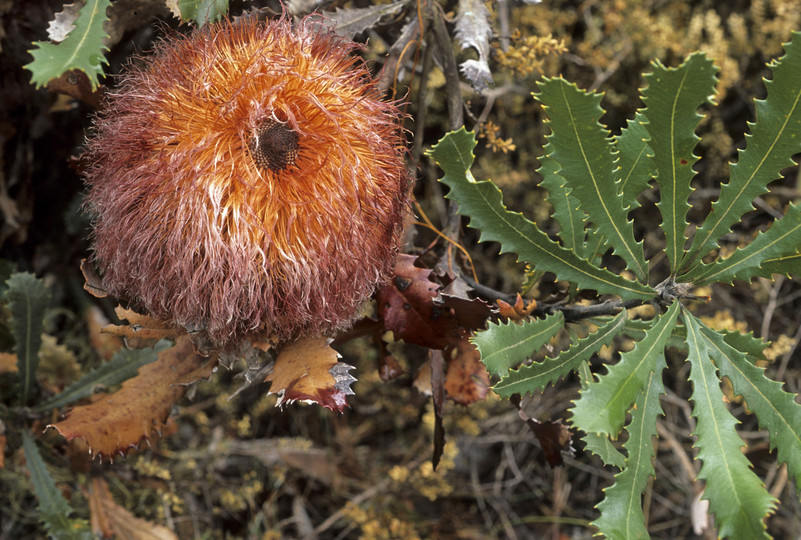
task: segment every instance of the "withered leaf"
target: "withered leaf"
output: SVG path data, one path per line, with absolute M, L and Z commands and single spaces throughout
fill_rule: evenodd
M 530 417 L 523 409 L 520 394 L 514 394 L 510 399 L 517 409 L 521 419 L 525 421 L 528 426 L 538 439 L 543 450 L 546 460 L 551 467 L 563 464 L 563 459 L 562 452 L 572 453 L 572 434 L 568 428 L 560 421 L 540 421 Z
M 136 517 L 123 507 L 114 502 L 107 484 L 103 478 L 96 477 L 92 479 L 89 491 L 89 500 L 93 533 L 102 538 L 109 538 L 113 536 L 133 540 L 177 540 L 177 535 L 167 528 Z
M 379 376 L 383 382 L 388 382 L 397 378 L 405 374 L 405 371 L 398 361 L 388 352 L 381 355 L 379 359 Z
M 537 303 L 535 300 L 531 300 L 527 306 L 524 302 L 522 297 L 518 292 L 514 306 L 500 299 L 496 301 L 499 307 L 499 313 L 501 317 L 511 320 L 521 320 L 528 317 L 536 309 Z
M 273 372 L 264 379 L 272 383 L 269 393 L 279 395 L 277 406 L 298 401 L 317 404 L 341 413 L 347 405 L 346 396 L 354 394 L 349 385 L 357 379 L 348 373 L 352 366 L 337 361 L 340 356 L 330 345 L 332 340 L 324 336 L 314 336 L 300 339 L 283 345 L 278 351 Z
M 431 270 L 414 266 L 415 256 L 400 254 L 397 260 L 395 277 L 390 284 L 382 288 L 378 294 L 378 312 L 384 323 L 386 329 L 392 331 L 396 339 L 434 349 L 441 349 L 458 341 L 460 334 L 456 318 L 452 310 L 437 300 L 441 286 L 430 280 Z
M 160 433 L 173 405 L 187 390 L 187 386 L 176 384 L 184 381 L 190 373 L 198 374 L 198 369 L 205 366 L 206 377 L 213 369 L 216 361 L 198 355 L 188 337 L 181 337 L 174 346 L 159 353 L 157 360 L 140 368 L 139 375 L 124 382 L 117 392 L 103 396 L 89 404 L 76 407 L 69 412 L 65 419 L 49 426 L 54 428 L 69 441 L 77 437 L 85 439 L 93 454 L 112 458 L 116 455 L 124 455 L 129 450 L 137 447 L 140 442 Z
M 140 314 L 132 310 L 117 306 L 114 311 L 119 319 L 128 321 L 129 325 L 109 325 L 102 328 L 100 332 L 121 337 L 126 339 L 126 343 L 132 348 L 149 347 L 154 345 L 158 340 L 166 338 L 178 338 L 177 332 L 164 323 L 146 315 Z
M 103 298 L 107 296 L 107 292 L 103 286 L 102 281 L 96 272 L 95 269 L 87 259 L 82 259 L 80 265 L 81 271 L 84 277 L 85 283 L 83 288 L 93 296 L 99 298 Z
M 485 398 L 489 388 L 489 374 L 481 361 L 478 349 L 466 338 L 459 341 L 456 347 L 448 352 L 450 352 L 444 386 L 447 397 L 459 404 L 466 405 Z
M 110 360 L 114 355 L 118 351 L 123 347 L 123 340 L 118 336 L 102 332 L 102 329 L 109 326 L 110 322 L 98 306 L 91 306 L 87 311 L 84 318 L 88 328 L 89 338 L 90 343 L 95 351 L 103 360 Z

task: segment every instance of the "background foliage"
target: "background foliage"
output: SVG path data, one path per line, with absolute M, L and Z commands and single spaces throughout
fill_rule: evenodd
M 74 73 L 49 82 L 27 72 L 33 42 L 48 42 L 47 25 L 62 8 L 60 1 L 0 2 L 2 31 L 0 140 L 3 147 L 0 192 L 3 283 L 14 268 L 42 276 L 50 295 L 37 371 L 40 385 L 18 389 L 14 362 L 0 362 L 0 537 L 43 535 L 41 498 L 37 509 L 34 472 L 47 471 L 66 494 L 77 526 L 99 499 L 117 501 L 107 512 L 137 529 L 189 537 L 524 538 L 590 537 L 600 491 L 611 484 L 614 472 L 575 441 L 579 451 L 561 467 L 549 468 L 526 419 L 560 419 L 579 394 L 578 384 L 550 387 L 516 407 L 492 396 L 465 407 L 446 401 L 443 417 L 448 441 L 436 472 L 429 461 L 436 415 L 415 374 L 426 358 L 424 348 L 394 343 L 392 352 L 409 374 L 385 384 L 377 372 L 381 351 L 365 338 L 338 345 L 339 352 L 358 369 L 349 408 L 342 416 L 314 406 L 276 410 L 263 385 L 251 386 L 231 398 L 236 373 L 223 371 L 196 387 L 193 398 L 180 403 L 165 436 L 112 463 L 89 462 L 85 448 L 41 427 L 58 419 L 55 412 L 23 418 L 8 414 L 8 399 L 22 391 L 24 402 L 55 394 L 113 355 L 116 344 L 96 333 L 103 320 L 115 318 L 112 304 L 92 301 L 83 291 L 79 260 L 87 254 L 86 221 L 79 211 L 81 187 L 75 159 L 98 98 L 93 80 Z M 792 30 L 801 28 L 801 3 L 794 1 L 710 2 L 616 0 L 611 2 L 488 3 L 430 2 L 388 4 L 311 2 L 289 1 L 292 13 L 304 13 L 315 7 L 330 13 L 360 13 L 350 21 L 369 21 L 356 35 L 388 91 L 408 101 L 411 158 L 419 172 L 416 193 L 420 208 L 436 227 L 451 235 L 460 225 L 448 211 L 437 179 L 441 173 L 422 153 L 447 132 L 464 124 L 480 133 L 474 176 L 492 179 L 503 188 L 507 204 L 553 233 L 557 231 L 538 172 L 546 128 L 542 109 L 530 96 L 539 77 L 561 75 L 581 88 L 605 92 L 603 122 L 617 133 L 642 105 L 637 98 L 650 59 L 673 67 L 695 50 L 705 51 L 721 69 L 715 89 L 716 107 L 705 107 L 696 152 L 700 155 L 688 219 L 698 224 L 715 198 L 753 115 L 752 98 L 764 96 L 765 63 L 779 55 Z M 693 391 L 685 366 L 677 366 L 664 382 L 672 389 L 661 403 L 665 416 L 658 424 L 656 479 L 646 485 L 646 520 L 653 538 L 715 536 L 700 517 L 698 534 L 691 517 L 699 508 L 698 462 L 692 461 L 695 424 L 688 401 Z M 765 351 L 767 373 L 798 393 L 799 285 L 787 279 L 715 287 L 718 312 L 700 306 L 695 314 L 708 327 L 752 332 L 772 343 Z M 96 57 L 84 71 L 114 74 L 136 54 L 147 54 L 154 40 L 172 27 L 187 30 L 162 2 L 117 0 L 108 14 L 105 62 Z M 732 394 L 731 407 L 750 446 L 745 456 L 781 505 L 767 525 L 775 537 L 796 537 L 801 529 L 801 504 L 765 435 Z M 509 255 L 497 255 L 498 245 L 476 243 L 475 230 L 463 230 L 479 283 L 511 303 L 524 289 L 528 299 L 547 300 L 560 292 L 558 283 L 529 274 Z M 744 244 L 798 196 L 798 168 L 787 170 L 728 236 L 728 245 Z M 431 263 L 467 264 L 463 256 L 420 224 L 409 237 L 409 248 Z M 654 199 L 642 195 L 632 235 L 650 245 L 660 245 Z M 196 19 L 216 8 L 216 1 L 179 6 L 181 16 Z M 0 339 L 3 351 L 14 351 L 9 312 L 4 311 Z M 277 4 L 231 1 L 232 13 L 255 6 L 279 9 Z M 624 339 L 600 350 L 607 359 L 632 345 Z M 16 427 L 27 424 L 38 443 Z M 434 23 L 420 26 L 417 13 Z

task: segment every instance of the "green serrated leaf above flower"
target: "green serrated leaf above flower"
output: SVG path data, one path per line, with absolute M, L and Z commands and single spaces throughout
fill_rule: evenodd
M 34 60 L 24 67 L 33 73 L 31 82 L 38 87 L 44 86 L 51 80 L 71 70 L 82 70 L 88 77 L 93 90 L 99 86 L 98 77 L 103 75 L 103 65 L 108 63 L 103 54 L 107 49 L 103 42 L 107 35 L 103 25 L 108 19 L 106 12 L 111 0 L 88 0 L 81 9 L 72 29 L 64 40 L 58 43 L 34 42 L 35 48 L 29 51 Z
M 552 133 L 548 136 L 550 152 L 549 157 L 561 165 L 558 174 L 569 180 L 571 195 L 580 201 L 582 210 L 588 213 L 590 220 L 607 239 L 616 254 L 625 260 L 628 266 L 642 281 L 646 280 L 648 268 L 643 255 L 642 243 L 635 241 L 632 222 L 628 220 L 616 183 L 608 181 L 614 177 L 615 167 L 612 144 L 608 132 L 598 121 L 604 113 L 600 105 L 601 95 L 586 92 L 561 78 L 545 79 L 539 83 L 539 92 L 533 95 L 542 104 L 549 119 L 547 123 Z
M 178 0 L 178 9 L 181 19 L 185 21 L 193 21 L 197 23 L 201 26 L 220 19 L 228 12 L 229 0 Z
M 785 55 L 771 66 L 773 76 L 771 80 L 766 80 L 767 96 L 764 100 L 755 100 L 756 121 L 748 124 L 752 133 L 746 135 L 747 147 L 738 151 L 738 162 L 731 164 L 731 180 L 721 187 L 720 195 L 703 225 L 697 232 L 687 256 L 688 262 L 693 258 L 700 258 L 717 246 L 717 242 L 743 214 L 753 208 L 752 201 L 767 191 L 768 182 L 780 178 L 780 170 L 793 164 L 791 156 L 801 151 L 801 55 L 801 32 L 794 32 L 792 41 L 785 45 Z
M 666 239 L 666 251 L 671 270 L 674 274 L 684 253 L 685 233 L 687 226 L 686 216 L 689 208 L 688 200 L 691 190 L 691 182 L 695 175 L 693 166 L 699 158 L 692 152 L 700 139 L 694 132 L 702 118 L 696 111 L 702 105 L 711 101 L 714 95 L 717 69 L 711 60 L 702 53 L 695 53 L 677 68 L 667 68 L 657 61 L 653 65 L 653 71 L 645 77 L 648 85 L 642 93 L 646 106 L 642 112 L 650 139 L 648 143 L 654 154 L 653 161 L 655 166 L 660 193 L 659 209 L 663 220 L 662 226 Z
M 533 265 L 537 270 L 552 271 L 558 278 L 575 282 L 581 289 L 591 289 L 601 293 L 616 294 L 625 299 L 647 299 L 653 296 L 654 290 L 647 285 L 632 281 L 595 266 L 554 242 L 533 223 L 519 213 L 509 211 L 504 207 L 500 190 L 490 181 L 477 182 L 473 177 L 471 170 L 474 158 L 472 153 L 476 143 L 474 134 L 460 127 L 460 130 L 446 134 L 428 153 L 446 173 L 440 180 L 451 188 L 447 197 L 459 203 L 459 212 L 469 217 L 471 226 L 481 231 L 481 241 L 499 241 L 503 252 L 516 252 L 520 259 Z

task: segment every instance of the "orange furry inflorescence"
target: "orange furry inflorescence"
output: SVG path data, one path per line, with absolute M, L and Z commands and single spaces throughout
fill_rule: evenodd
M 156 317 L 205 334 L 218 343 L 229 343 L 238 338 L 271 335 L 286 339 L 309 333 L 330 333 L 349 325 L 376 285 L 391 277 L 403 219 L 408 206 L 409 179 L 404 166 L 405 148 L 396 105 L 383 101 L 364 62 L 352 53 L 356 46 L 307 19 L 294 25 L 285 17 L 265 24 L 251 19 L 213 24 L 188 36 L 164 40 L 148 64 L 128 70 L 100 113 L 86 147 L 88 205 L 94 217 L 94 255 L 109 293 L 136 301 Z

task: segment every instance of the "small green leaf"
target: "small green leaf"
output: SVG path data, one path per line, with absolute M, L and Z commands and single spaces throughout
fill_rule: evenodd
M 558 173 L 567 180 L 572 194 L 581 204 L 581 208 L 589 215 L 589 219 L 607 239 L 617 255 L 624 259 L 640 280 L 646 281 L 648 268 L 643 255 L 642 243 L 636 242 L 633 232 L 633 224 L 628 219 L 620 198 L 615 180 L 615 167 L 612 144 L 608 132 L 598 121 L 604 112 L 600 105 L 601 95 L 585 92 L 561 78 L 545 78 L 538 84 L 539 93 L 534 94 L 536 99 L 541 102 L 549 119 L 547 123 L 552 132 L 547 138 L 553 153 L 548 155 L 562 166 Z
M 692 152 L 700 139 L 694 132 L 702 116 L 696 112 L 701 105 L 710 102 L 715 92 L 715 65 L 702 53 L 694 53 L 679 68 L 667 68 L 658 61 L 653 63 L 653 72 L 645 76 L 647 86 L 642 93 L 646 108 L 642 111 L 650 138 L 649 145 L 654 153 L 654 161 L 661 198 L 658 206 L 663 218 L 662 228 L 666 238 L 666 251 L 672 273 L 676 272 L 684 251 L 687 211 L 689 207 L 688 200 L 694 175 L 693 166 L 698 159 Z
M 182 21 L 194 21 L 201 26 L 216 21 L 226 15 L 229 5 L 229 0 L 179 0 L 179 9 Z
M 529 358 L 555 335 L 564 326 L 564 316 L 561 311 L 541 319 L 531 319 L 518 323 L 512 322 L 490 323 L 487 330 L 476 333 L 471 340 L 480 352 L 482 361 L 491 374 L 499 376 L 506 375 L 509 369 Z
M 102 42 L 107 36 L 103 26 L 108 19 L 106 12 L 111 0 L 87 0 L 75 21 L 73 29 L 64 40 L 57 44 L 45 42 L 33 42 L 34 46 L 39 47 L 28 51 L 35 59 L 24 67 L 33 73 L 32 81 L 38 88 L 67 72 L 76 69 L 84 72 L 89 79 L 93 90 L 99 86 L 98 77 L 103 74 L 103 64 L 108 63 L 103 54 L 107 49 Z
M 618 335 L 625 325 L 627 318 L 627 313 L 625 309 L 619 314 L 610 320 L 596 331 L 572 344 L 569 349 L 563 351 L 554 358 L 547 358 L 542 361 L 522 366 L 519 370 L 509 372 L 502 380 L 493 387 L 494 391 L 505 398 L 517 393 L 523 395 L 543 389 L 548 383 L 552 383 L 574 370 L 583 362 L 588 361 L 603 345 L 607 345 Z
M 38 412 L 67 405 L 91 395 L 96 388 L 114 386 L 136 376 L 139 368 L 156 360 L 160 352 L 171 346 L 170 342 L 166 340 L 161 340 L 153 348 L 137 349 L 123 349 L 119 351 L 107 362 L 90 372 L 55 396 L 33 409 Z
M 32 485 L 39 503 L 39 516 L 52 539 L 92 539 L 93 537 L 89 528 L 85 521 L 68 519 L 73 511 L 59 490 L 45 465 L 33 439 L 27 431 L 22 431 L 22 437 L 23 449 Z
M 579 201 L 570 194 L 571 190 L 563 177 L 557 173 L 561 166 L 549 155 L 552 151 L 549 143 L 545 148 L 546 155 L 540 159 L 541 165 L 538 171 L 543 178 L 540 186 L 548 191 L 547 201 L 555 208 L 552 216 L 560 228 L 560 237 L 564 248 L 575 252 L 579 257 L 586 258 L 585 227 L 587 219 L 585 213 L 581 210 Z
M 625 457 L 614 445 L 609 437 L 604 434 L 585 432 L 581 439 L 585 444 L 585 450 L 591 452 L 599 457 L 605 465 L 611 465 L 616 467 L 621 470 L 625 463 Z M 581 384 L 581 388 L 585 389 L 589 383 L 594 380 L 589 365 L 589 361 L 580 363 L 577 371 Z
M 709 352 L 722 376 L 728 377 L 735 392 L 743 396 L 749 409 L 756 415 L 761 427 L 769 431 L 771 450 L 776 448 L 779 462 L 787 463 L 789 472 L 797 485 L 801 485 L 801 406 L 795 400 L 795 395 L 783 391 L 781 383 L 767 378 L 764 369 L 751 363 L 746 353 L 732 347 L 728 340 L 715 331 L 699 323 L 701 332 L 708 342 Z
M 16 350 L 21 389 L 21 401 L 25 406 L 32 396 L 36 383 L 36 372 L 39 362 L 39 350 L 41 346 L 44 316 L 50 300 L 50 292 L 42 280 L 29 273 L 15 273 L 7 281 L 7 287 L 6 295 L 12 317 L 13 333 L 16 345 Z
M 631 421 L 626 429 L 629 436 L 624 446 L 627 452 L 625 467 L 615 477 L 615 484 L 604 490 L 605 498 L 597 507 L 602 516 L 592 524 L 601 530 L 607 538 L 619 538 L 632 539 L 649 537 L 642 507 L 642 496 L 650 477 L 656 475 L 652 463 L 655 453 L 652 439 L 657 435 L 656 423 L 657 417 L 663 414 L 659 400 L 659 396 L 664 393 L 662 373 L 666 366 L 664 355 L 660 355 L 655 371 L 650 374 L 648 382 L 643 392 L 639 395 L 631 412 Z
M 791 203 L 784 217 L 774 222 L 768 230 L 761 233 L 747 246 L 734 252 L 730 257 L 716 262 L 697 266 L 680 279 L 684 281 L 690 281 L 697 285 L 702 285 L 717 282 L 731 283 L 734 279 L 749 280 L 760 273 L 760 268 L 763 262 L 781 257 L 791 248 L 795 249 L 801 242 L 801 207 Z
M 793 164 L 791 156 L 801 150 L 801 79 L 798 75 L 801 71 L 801 32 L 794 32 L 790 43 L 785 44 L 785 55 L 772 65 L 773 79 L 765 81 L 767 92 L 766 100 L 755 100 L 756 123 L 749 123 L 751 134 L 746 135 L 747 147 L 738 151 L 738 161 L 732 164 L 730 182 L 721 186 L 720 195 L 703 225 L 697 232 L 687 257 L 702 257 L 716 247 L 719 238 L 729 232 L 730 227 L 745 213 L 753 208 L 752 201 L 767 191 L 767 183 L 781 177 L 780 170 Z
M 620 362 L 609 367 L 607 373 L 581 391 L 581 395 L 572 408 L 573 415 L 572 422 L 575 427 L 586 432 L 605 433 L 613 438 L 617 437 L 624 423 L 626 414 L 638 395 L 648 382 L 649 376 L 656 368 L 656 361 L 662 353 L 674 327 L 679 310 L 679 302 L 674 302 L 667 312 L 655 319 L 643 340 L 637 343 L 631 351 L 622 354 Z
M 694 403 L 693 416 L 697 422 L 694 434 L 697 438 L 698 457 L 703 463 L 697 477 L 706 482 L 704 496 L 710 503 L 710 512 L 714 514 L 719 536 L 737 538 L 768 538 L 763 520 L 775 509 L 776 501 L 768 492 L 760 479 L 751 469 L 750 463 L 741 450 L 744 445 L 734 428 L 738 422 L 727 409 L 716 368 L 710 359 L 710 345 L 714 343 L 701 329 L 700 323 L 689 311 L 683 310 L 683 320 L 686 327 L 689 352 L 688 359 L 691 365 L 690 380 L 693 384 L 692 399 Z M 721 357 L 716 351 L 715 358 Z
M 642 112 L 638 112 L 634 119 L 630 120 L 627 126 L 615 140 L 619 155 L 617 162 L 616 179 L 619 194 L 622 199 L 622 203 L 628 212 L 637 206 L 637 198 L 639 194 L 648 188 L 651 180 L 655 174 L 655 167 L 652 159 L 653 151 L 648 144 L 649 134 L 644 124 L 645 120 Z
M 650 299 L 656 294 L 651 287 L 623 278 L 604 269 L 598 268 L 552 241 L 530 221 L 518 213 L 508 211 L 503 205 L 500 190 L 489 181 L 477 182 L 470 171 L 473 161 L 472 151 L 476 144 L 475 135 L 462 127 L 457 131 L 446 134 L 428 153 L 446 173 L 440 180 L 451 188 L 447 197 L 457 202 L 461 213 L 470 217 L 470 225 L 481 232 L 481 241 L 499 241 L 503 252 L 515 252 L 524 261 L 535 266 L 537 270 L 554 272 L 558 278 L 574 282 L 583 289 L 591 289 L 603 294 L 616 294 L 625 299 Z
M 614 445 L 609 437 L 604 434 L 585 432 L 584 436 L 581 438 L 585 445 L 586 450 L 591 452 L 599 457 L 605 465 L 611 465 L 621 469 L 625 466 L 625 457 Z M 587 385 L 594 379 L 587 360 L 579 364 L 578 373 L 582 389 L 586 389 Z

